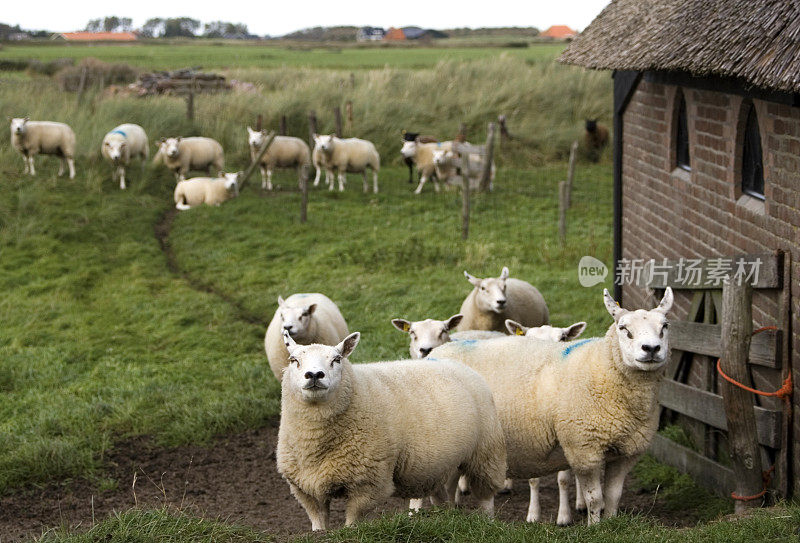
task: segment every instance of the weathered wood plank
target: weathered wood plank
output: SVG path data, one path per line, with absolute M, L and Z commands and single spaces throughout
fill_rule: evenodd
M 670 325 L 669 339 L 671 348 L 716 357 L 721 357 L 722 341 L 721 325 L 717 325 L 683 321 L 672 321 Z M 767 330 L 752 337 L 748 363 L 775 369 L 780 368 L 782 335 L 780 331 Z
M 735 277 L 741 263 L 742 278 L 750 282 L 755 289 L 781 288 L 783 275 L 781 253 L 773 254 L 760 254 L 738 255 L 734 257 L 721 257 L 698 259 L 686 258 L 682 260 L 652 261 L 646 262 L 639 278 L 639 285 L 655 289 L 663 289 L 668 286 L 681 290 L 702 290 L 721 289 L 723 285 L 722 279 L 725 274 Z M 757 262 L 757 275 L 748 263 Z
M 705 488 L 727 497 L 735 484 L 735 477 L 732 469 L 723 466 L 718 463 L 674 442 L 656 433 L 650 447 L 650 453 L 659 461 L 672 466 L 689 475 Z
M 728 430 L 723 398 L 722 396 L 695 388 L 669 379 L 663 379 L 659 393 L 659 401 L 663 407 L 695 419 L 721 430 Z M 782 436 L 783 412 L 753 406 L 759 444 L 775 449 L 779 449 L 782 442 Z

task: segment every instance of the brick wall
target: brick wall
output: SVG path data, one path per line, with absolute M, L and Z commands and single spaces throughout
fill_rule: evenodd
M 770 252 L 781 248 L 791 253 L 792 325 L 792 359 L 795 396 L 794 436 L 796 445 L 800 446 L 800 297 L 800 108 L 745 98 L 735 95 L 653 83 L 641 80 L 624 114 L 622 178 L 623 182 L 623 258 L 694 258 Z M 740 192 L 741 151 L 746 112 L 751 102 L 756 109 L 762 141 L 766 200 L 762 202 Z M 675 169 L 676 98 L 678 91 L 683 93 L 687 107 L 691 172 Z M 754 298 L 754 318 L 757 325 L 775 324 L 778 307 L 776 293 L 760 292 Z M 624 306 L 629 308 L 648 307 L 654 302 L 640 287 L 625 286 L 623 290 Z M 795 493 L 800 493 L 800 447 L 794 455 Z M 677 317 L 685 316 L 689 304 L 688 293 L 676 299 Z M 707 372 L 698 366 L 691 380 L 701 387 L 708 380 Z

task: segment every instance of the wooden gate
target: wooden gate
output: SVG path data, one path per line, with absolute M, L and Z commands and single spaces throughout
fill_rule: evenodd
M 731 456 L 732 440 L 752 440 L 752 447 L 760 452 L 760 464 L 764 470 L 774 466 L 769 489 L 782 497 L 789 497 L 791 490 L 791 405 L 776 398 L 766 398 L 749 393 L 744 398 L 753 402 L 753 417 L 745 413 L 750 420 L 755 419 L 753 436 L 737 429 L 737 435 L 728 435 L 728 426 L 740 427 L 739 414 L 730 408 L 720 390 L 731 390 L 718 374 L 717 361 L 723 354 L 723 344 L 736 331 L 723 327 L 723 285 L 701 280 L 687 283 L 678 261 L 665 261 L 645 268 L 639 283 L 656 290 L 656 297 L 666 286 L 691 292 L 691 303 L 685 321 L 670 321 L 670 344 L 672 353 L 660 394 L 661 428 L 675 423 L 687 433 L 692 446 L 684 446 L 658 433 L 651 446 L 651 453 L 660 461 L 676 467 L 713 491 L 728 496 L 741 484 L 741 468 Z M 748 379 L 743 383 L 763 391 L 776 391 L 791 372 L 790 345 L 791 337 L 789 267 L 789 253 L 774 253 L 731 258 L 695 259 L 695 268 L 707 274 L 722 260 L 761 262 L 751 291 L 759 304 L 768 306 L 767 314 L 774 315 L 774 321 L 759 324 L 775 326 L 752 336 L 746 363 L 739 373 Z M 750 295 L 746 294 L 746 313 L 750 321 Z M 653 266 L 658 266 L 662 271 L 654 274 Z

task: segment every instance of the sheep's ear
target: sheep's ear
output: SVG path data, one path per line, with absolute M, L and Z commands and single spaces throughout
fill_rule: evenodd
M 316 143 L 319 139 L 319 134 L 315 133 L 314 132 L 313 137 L 313 138 Z
M 473 276 L 466 271 L 464 271 L 464 274 L 467 280 L 476 287 L 478 287 L 483 279 L 481 279 Z
M 607 310 L 614 320 L 617 321 L 625 314 L 628 312 L 624 309 L 619 306 L 619 305 L 611 296 L 607 289 L 604 289 L 604 303 Z
M 511 319 L 506 319 L 505 324 L 506 328 L 511 335 L 518 335 L 523 336 L 527 333 L 528 328 L 515 321 Z
M 671 287 L 667 287 L 660 303 L 654 310 L 664 314 L 667 314 L 672 307 L 674 299 L 673 294 Z
M 255 132 L 250 126 L 247 126 L 248 135 L 249 134 L 251 134 Z
M 314 304 L 310 304 L 310 305 L 306 307 L 306 311 L 309 315 L 313 314 L 317 307 L 317 305 L 315 302 Z
M 284 305 L 285 301 L 282 297 L 282 296 L 279 295 L 277 299 L 277 300 L 279 307 L 282 307 Z
M 358 343 L 360 339 L 360 332 L 354 332 L 346 337 L 344 340 L 335 347 L 340 353 L 342 357 L 347 358 L 354 350 Z
M 298 345 L 291 337 L 287 330 L 283 330 L 282 334 L 286 348 L 290 355 L 294 352 Z
M 509 271 L 508 267 L 503 267 L 501 271 L 500 278 L 500 279 L 504 280 L 508 278 L 509 276 Z
M 463 318 L 463 314 L 457 314 L 450 317 L 445 323 L 445 330 L 449 331 L 455 328 L 461 322 Z
M 562 331 L 561 341 L 569 341 L 577 338 L 582 334 L 586 327 L 586 322 L 579 322 L 570 326 Z
M 29 122 L 30 119 L 29 116 L 27 116 L 23 118 L 24 122 L 25 123 Z
M 402 332 L 409 332 L 411 327 L 411 322 L 404 319 L 396 318 L 391 320 L 393 326 Z

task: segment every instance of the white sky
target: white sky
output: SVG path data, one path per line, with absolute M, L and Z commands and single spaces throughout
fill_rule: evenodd
M 375 0 L 369 1 L 347 0 L 321 0 L 243 1 L 185 0 L 134 0 L 130 2 L 112 2 L 97 0 L 77 0 L 73 2 L 40 0 L 31 5 L 24 1 L 0 0 L 0 22 L 21 26 L 26 29 L 42 29 L 54 31 L 70 31 L 83 29 L 89 19 L 112 15 L 132 18 L 135 27 L 141 26 L 147 18 L 188 16 L 206 22 L 218 20 L 246 23 L 253 34 L 278 36 L 305 27 L 346 25 L 403 26 L 413 25 L 432 28 L 520 26 L 535 26 L 543 30 L 554 24 L 564 24 L 579 30 L 587 26 L 610 0 L 491 0 L 491 10 L 486 10 L 487 2 L 468 2 L 456 3 L 438 0 Z

